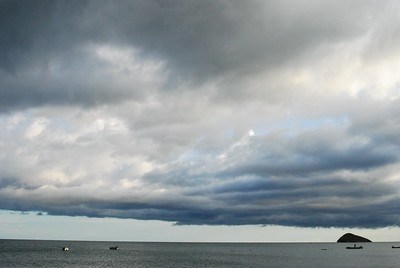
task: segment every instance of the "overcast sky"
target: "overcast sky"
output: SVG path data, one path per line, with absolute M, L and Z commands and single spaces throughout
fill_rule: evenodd
M 400 225 L 400 78 L 397 73 L 400 68 L 400 2 L 387 0 L 317 1 L 216 0 L 58 1 L 15 1 L 1 0 L 0 5 L 0 180 L 0 210 L 37 213 L 47 220 L 49 216 L 84 216 L 111 221 L 153 220 L 161 225 L 200 226 L 283 226 L 300 230 L 305 227 L 392 230 Z

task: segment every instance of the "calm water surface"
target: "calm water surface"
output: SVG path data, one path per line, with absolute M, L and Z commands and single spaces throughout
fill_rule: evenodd
M 392 249 L 391 245 L 400 245 L 400 243 L 363 243 L 364 249 L 360 250 L 352 250 L 344 249 L 348 244 L 330 243 L 167 243 L 137 242 L 100 242 L 78 241 L 51 241 L 29 240 L 0 240 L 0 267 L 400 267 L 400 249 Z M 119 245 L 120 250 L 110 250 L 109 246 Z M 61 247 L 68 247 L 71 251 L 63 252 Z

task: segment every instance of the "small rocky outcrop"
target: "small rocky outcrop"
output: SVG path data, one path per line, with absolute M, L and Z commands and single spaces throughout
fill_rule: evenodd
M 366 238 L 350 233 L 346 233 L 337 240 L 337 242 L 344 242 L 342 243 L 350 242 L 354 243 L 365 242 L 372 242 L 372 241 Z

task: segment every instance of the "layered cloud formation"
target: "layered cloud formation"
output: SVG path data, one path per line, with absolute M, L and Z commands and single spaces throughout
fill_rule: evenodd
M 396 73 L 400 68 L 400 34 L 398 30 L 400 5 L 397 1 L 186 1 L 0 1 L 0 124 L 0 208 L 21 211 L 39 211 L 54 215 L 155 219 L 184 224 L 237 225 L 251 224 L 314 227 L 370 227 L 399 226 L 400 157 L 400 79 Z

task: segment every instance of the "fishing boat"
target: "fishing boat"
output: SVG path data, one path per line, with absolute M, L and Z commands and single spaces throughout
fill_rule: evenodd
M 347 249 L 363 249 L 363 246 L 357 246 L 355 243 L 354 246 L 349 246 L 345 248 Z
M 111 245 L 110 250 L 118 250 L 119 248 L 119 246 L 112 246 Z
M 63 246 L 62 251 L 69 251 L 69 248 L 68 247 L 64 247 Z

